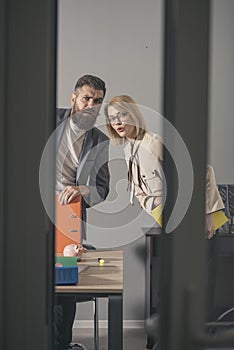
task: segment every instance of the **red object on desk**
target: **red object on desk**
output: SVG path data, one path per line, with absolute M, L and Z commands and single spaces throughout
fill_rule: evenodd
M 66 205 L 61 205 L 58 201 L 58 195 L 56 195 L 55 200 L 55 253 L 63 253 L 64 247 L 69 244 L 81 244 L 81 217 L 82 213 L 81 208 L 82 199 L 81 196 L 76 197 L 73 202 Z

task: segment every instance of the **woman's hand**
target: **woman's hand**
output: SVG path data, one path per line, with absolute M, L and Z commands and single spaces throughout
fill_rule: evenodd
M 162 198 L 164 197 L 155 197 L 153 203 L 153 208 L 155 208 L 162 203 Z
M 212 214 L 210 213 L 211 214 L 206 214 L 206 234 L 208 239 L 211 239 L 215 234 L 215 227 Z

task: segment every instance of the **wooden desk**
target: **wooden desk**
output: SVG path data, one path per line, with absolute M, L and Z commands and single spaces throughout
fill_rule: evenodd
M 79 273 L 79 283 L 76 285 L 65 285 L 56 286 L 55 291 L 61 295 L 80 295 L 94 297 L 101 297 L 108 298 L 109 301 L 108 306 L 108 350 L 123 350 L 123 251 L 105 251 L 97 250 L 95 251 L 90 251 L 82 255 L 82 262 L 79 262 L 78 265 L 88 265 L 88 268 Z M 105 258 L 105 264 L 101 267 L 98 261 L 98 258 Z

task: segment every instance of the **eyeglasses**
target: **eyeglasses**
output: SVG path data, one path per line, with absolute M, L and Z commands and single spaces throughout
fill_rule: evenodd
M 126 121 L 129 116 L 129 113 L 127 112 L 120 112 L 115 116 L 109 116 L 108 119 L 111 125 L 112 124 L 113 124 L 117 122 L 121 122 L 121 123 Z

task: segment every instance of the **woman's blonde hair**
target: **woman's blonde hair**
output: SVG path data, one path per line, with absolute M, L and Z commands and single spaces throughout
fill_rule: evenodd
M 106 105 L 104 111 L 106 118 L 106 126 L 111 140 L 113 140 L 116 144 L 120 144 L 124 143 L 126 139 L 125 138 L 121 138 L 111 125 L 109 120 L 108 109 L 111 105 L 115 108 L 120 112 L 126 112 L 130 115 L 132 122 L 135 127 L 136 133 L 136 139 L 142 139 L 145 133 L 146 126 L 144 118 L 135 100 L 131 97 L 127 95 L 119 95 L 121 96 L 116 96 L 111 99 Z

